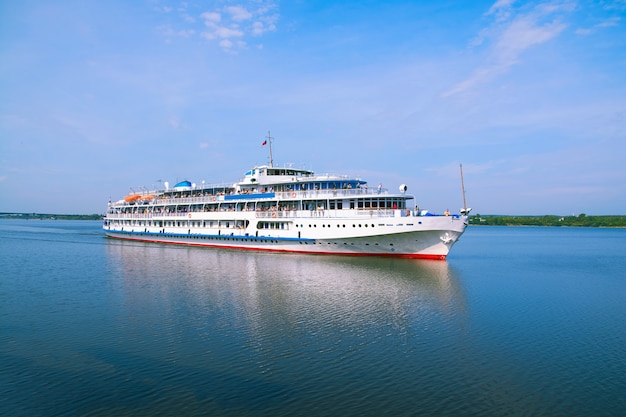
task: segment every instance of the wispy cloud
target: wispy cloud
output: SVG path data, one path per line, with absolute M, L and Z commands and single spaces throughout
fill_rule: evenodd
M 487 11 L 486 15 L 496 15 L 497 20 L 500 21 L 508 19 L 511 13 L 511 7 L 515 0 L 499 0 L 490 7 L 491 8 Z
M 588 35 L 593 33 L 600 29 L 615 27 L 619 25 L 621 21 L 621 17 L 615 16 L 606 19 L 596 24 L 591 27 L 584 28 L 580 28 L 576 30 L 576 34 L 583 35 Z
M 539 4 L 530 9 L 515 9 L 512 0 L 498 0 L 484 15 L 491 21 L 470 44 L 476 48 L 486 44 L 487 58 L 484 65 L 477 67 L 469 77 L 460 82 L 444 93 L 444 97 L 466 92 L 478 85 L 486 83 L 507 72 L 515 65 L 521 61 L 520 56 L 528 49 L 548 42 L 559 35 L 567 26 L 563 21 L 563 16 L 573 10 L 573 4 L 560 2 Z

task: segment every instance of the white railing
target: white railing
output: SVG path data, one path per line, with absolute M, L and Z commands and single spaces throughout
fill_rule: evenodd
M 415 216 L 414 212 L 407 210 L 385 209 L 375 209 L 366 208 L 362 209 L 355 209 L 343 210 L 339 209 L 293 210 L 281 210 L 254 211 L 255 218 L 269 219 L 294 218 L 344 218 L 354 216 L 374 218 L 404 217 L 409 216 Z M 214 220 L 201 215 L 209 212 L 214 215 L 220 213 L 245 213 L 241 211 L 217 211 L 211 212 L 197 211 L 199 212 L 179 212 L 157 213 L 108 213 L 106 217 L 110 220 L 143 219 L 160 219 L 164 218 L 202 220 Z
M 371 196 L 383 195 L 388 196 L 390 192 L 385 188 L 378 190 L 377 188 L 371 189 L 363 187 L 362 188 L 346 189 L 299 190 L 278 191 L 274 192 L 269 190 L 267 193 L 255 193 L 251 195 L 250 200 L 261 200 L 265 198 L 283 200 L 296 200 L 316 198 L 326 199 L 327 198 L 337 198 Z M 245 194 L 220 194 L 218 195 L 208 195 L 185 197 L 180 197 L 158 198 L 151 200 L 145 200 L 145 204 L 173 205 L 188 204 L 201 204 L 225 202 L 232 203 L 246 201 Z M 240 199 L 234 200 L 225 200 L 224 196 L 235 195 L 240 197 Z M 125 202 L 124 206 L 136 206 L 140 207 L 144 204 L 131 203 Z M 270 197 L 272 192 L 274 193 L 274 197 Z M 262 196 L 268 193 L 267 197 Z

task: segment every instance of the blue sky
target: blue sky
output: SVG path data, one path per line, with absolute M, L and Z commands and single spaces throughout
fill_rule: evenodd
M 267 131 L 272 131 L 275 164 L 293 163 L 319 172 L 354 175 L 392 189 L 405 182 L 421 207 L 438 212 L 463 206 L 458 163 L 463 163 L 467 204 L 480 214 L 626 214 L 626 1 L 393 1 L 165 1 L 68 1 L 0 2 L 0 212 L 104 213 L 109 198 L 120 199 L 132 189 L 153 188 L 161 181 L 234 182 L 251 166 L 268 162 L 268 148 L 260 146 Z

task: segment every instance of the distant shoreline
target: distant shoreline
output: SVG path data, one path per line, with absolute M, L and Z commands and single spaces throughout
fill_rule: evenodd
M 91 214 L 87 215 L 81 214 L 60 214 L 38 213 L 0 213 L 0 219 L 9 219 L 32 220 L 101 220 L 104 218 L 104 214 Z
M 616 228 L 622 228 L 626 227 L 626 215 L 610 215 L 594 216 L 582 214 L 575 216 L 560 216 L 554 215 L 532 216 L 485 215 L 478 214 L 470 216 L 470 225 L 481 226 L 539 226 L 562 227 L 593 227 Z
M 483 215 L 478 214 L 471 215 L 469 224 L 472 226 L 541 226 L 564 227 L 593 227 L 626 228 L 626 215 L 608 215 L 594 216 L 582 214 L 575 216 L 567 216 L 549 215 L 537 216 Z M 43 220 L 102 220 L 105 214 L 61 214 L 39 213 L 0 213 L 0 219 Z

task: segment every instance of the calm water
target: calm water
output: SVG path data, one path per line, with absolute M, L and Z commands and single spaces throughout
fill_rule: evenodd
M 103 237 L 99 222 L 0 220 L 0 414 L 9 416 L 52 415 L 109 416 L 113 415 L 306 416 L 626 416 L 626 229 L 470 227 L 446 262 L 266 254 L 121 242 Z

